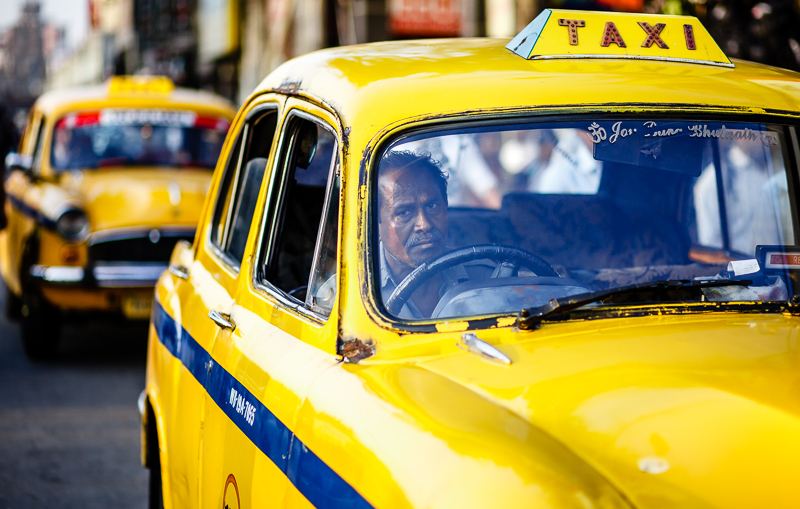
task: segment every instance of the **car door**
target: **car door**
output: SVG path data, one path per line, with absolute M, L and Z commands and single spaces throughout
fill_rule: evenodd
M 206 408 L 203 471 L 203 501 L 205 505 L 252 507 L 302 506 L 314 498 L 297 474 L 302 471 L 292 459 L 301 457 L 292 431 L 297 412 L 313 380 L 323 371 L 340 361 L 335 354 L 337 322 L 334 310 L 338 243 L 339 205 L 339 145 L 335 119 L 330 113 L 301 101 L 288 100 L 268 189 L 263 192 L 264 212 L 253 224 L 254 233 L 247 245 L 236 302 L 229 316 L 234 326 L 232 334 L 220 334 L 215 341 L 213 355 L 220 368 L 212 373 L 213 382 Z
M 259 101 L 250 108 L 232 136 L 233 141 L 220 177 L 213 184 L 196 240 L 194 258 L 186 267 L 171 267 L 173 292 L 159 297 L 159 306 L 181 326 L 186 335 L 176 347 L 175 357 L 180 360 L 179 372 L 161 376 L 163 380 L 175 380 L 175 386 L 164 392 L 166 407 L 165 441 L 169 460 L 169 488 L 165 488 L 165 495 L 172 492 L 172 501 L 179 506 L 199 506 L 201 474 L 203 470 L 203 441 L 206 437 L 203 428 L 208 391 L 213 391 L 214 377 L 218 371 L 215 355 L 215 345 L 219 336 L 229 336 L 231 331 L 225 325 L 230 317 L 247 237 L 257 198 L 267 166 L 280 108 L 279 100 L 273 97 Z

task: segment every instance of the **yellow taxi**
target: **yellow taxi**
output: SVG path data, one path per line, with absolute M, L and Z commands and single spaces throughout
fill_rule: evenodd
M 96 312 L 136 319 L 148 319 L 155 281 L 166 266 L 176 241 L 193 239 L 212 173 L 236 108 L 227 100 L 208 93 L 179 88 L 167 77 L 117 76 L 102 85 L 47 92 L 31 108 L 18 151 L 6 157 L 5 208 L 8 225 L 0 234 L 0 271 L 6 287 L 6 314 L 20 321 L 24 350 L 32 358 L 49 357 L 57 352 L 63 318 Z
M 143 464 L 151 470 L 151 507 L 500 508 L 790 508 L 800 500 L 800 334 L 798 189 L 800 73 L 728 59 L 698 20 L 693 17 L 545 10 L 514 39 L 470 39 L 387 42 L 322 50 L 291 60 L 270 73 L 240 109 L 222 151 L 194 241 L 178 243 L 156 287 L 149 334 L 146 386 L 141 396 Z

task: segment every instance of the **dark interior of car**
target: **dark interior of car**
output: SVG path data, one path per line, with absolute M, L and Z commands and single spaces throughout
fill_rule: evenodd
M 637 174 L 635 166 L 618 163 L 605 165 L 599 190 L 596 195 L 516 193 L 505 194 L 500 210 L 453 207 L 449 209 L 449 241 L 455 247 L 491 243 L 517 246 L 542 257 L 557 269 L 561 276 L 579 281 L 588 288 L 594 290 L 661 278 L 678 279 L 717 274 L 725 265 L 699 263 L 691 259 L 692 239 L 691 226 L 692 222 L 691 187 L 693 176 L 686 173 L 648 170 L 647 179 L 630 177 Z
M 304 301 L 313 261 L 314 250 L 325 200 L 325 193 L 335 146 L 333 137 L 323 129 L 319 135 L 317 125 L 306 121 L 299 121 L 300 126 L 296 132 L 291 159 L 291 163 L 288 167 L 283 201 L 284 205 L 283 214 L 278 236 L 278 246 L 271 265 L 272 270 L 268 272 L 268 278 L 279 288 L 300 301 Z

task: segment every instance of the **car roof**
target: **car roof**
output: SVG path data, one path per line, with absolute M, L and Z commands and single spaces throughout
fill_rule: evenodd
M 169 80 L 162 77 L 135 77 L 135 82 L 144 83 L 153 80 L 161 86 L 155 87 L 142 87 L 125 90 L 118 86 L 127 77 L 115 77 L 102 84 L 52 90 L 41 95 L 34 104 L 34 109 L 42 112 L 46 115 L 57 115 L 78 108 L 122 107 L 127 106 L 136 107 L 201 109 L 216 112 L 230 118 L 235 114 L 235 106 L 228 100 L 218 95 L 208 92 L 173 86 Z
M 288 61 L 267 76 L 254 93 L 273 91 L 306 96 L 329 105 L 337 111 L 345 125 L 384 127 L 408 119 L 480 113 L 485 110 L 527 111 L 539 109 L 564 113 L 619 110 L 678 110 L 712 112 L 764 113 L 797 116 L 800 112 L 800 73 L 736 59 L 732 68 L 689 63 L 636 60 L 577 58 L 558 60 L 527 60 L 507 49 L 509 39 L 489 38 L 460 38 L 373 43 L 321 50 Z

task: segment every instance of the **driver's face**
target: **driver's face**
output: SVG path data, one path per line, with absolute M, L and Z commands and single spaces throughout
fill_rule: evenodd
M 386 250 L 398 260 L 409 267 L 414 268 L 444 252 L 448 231 L 448 219 L 446 202 L 434 177 L 426 171 L 412 168 L 383 170 L 379 178 L 380 206 L 380 236 Z

